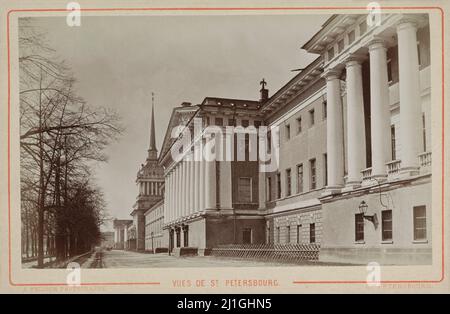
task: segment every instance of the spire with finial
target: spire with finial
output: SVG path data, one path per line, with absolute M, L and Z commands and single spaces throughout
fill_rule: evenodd
M 152 91 L 152 103 L 151 118 L 150 137 L 150 143 L 148 153 L 149 153 L 148 158 L 151 159 L 156 159 L 157 155 L 156 143 L 155 136 L 155 129 L 154 110 L 154 94 Z
M 263 78 L 260 83 L 260 84 L 262 87 L 260 91 L 260 102 L 266 102 L 264 101 L 268 100 L 269 92 L 265 87 L 267 84 L 267 83 L 264 78 Z

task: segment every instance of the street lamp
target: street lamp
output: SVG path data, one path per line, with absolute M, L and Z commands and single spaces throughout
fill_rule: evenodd
M 372 222 L 375 226 L 376 227 L 378 223 L 376 214 L 370 215 L 366 215 L 368 209 L 368 205 L 367 204 L 364 200 L 358 205 L 359 213 L 363 215 L 363 218 L 367 220 Z

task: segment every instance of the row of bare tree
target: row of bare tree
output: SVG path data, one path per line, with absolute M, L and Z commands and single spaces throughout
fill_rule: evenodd
M 98 162 L 107 160 L 103 149 L 112 141 L 116 140 L 122 130 L 118 115 L 113 111 L 87 104 L 84 100 L 76 95 L 74 78 L 68 67 L 56 57 L 56 52 L 46 43 L 45 34 L 41 34 L 31 19 L 20 19 L 19 47 L 20 95 L 21 198 L 22 230 L 22 251 L 25 257 L 37 257 L 38 267 L 44 267 L 45 255 L 55 256 L 59 260 L 88 251 L 100 240 L 100 227 L 106 217 L 104 212 L 105 206 L 102 193 L 92 180 L 92 168 Z

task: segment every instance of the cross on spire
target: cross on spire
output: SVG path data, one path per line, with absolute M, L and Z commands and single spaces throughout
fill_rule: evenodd
M 267 84 L 267 83 L 264 78 L 263 78 L 260 83 L 260 84 L 262 87 L 262 89 L 265 89 L 265 87 Z

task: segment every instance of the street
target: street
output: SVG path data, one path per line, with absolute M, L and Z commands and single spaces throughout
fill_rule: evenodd
M 170 256 L 166 253 L 154 254 L 150 254 L 119 250 L 105 251 L 107 250 L 100 250 L 93 253 L 81 266 L 83 268 L 152 268 L 185 267 L 259 267 L 282 266 L 297 266 L 300 264 L 293 264 L 272 262 L 225 258 L 221 258 L 210 256 L 201 256 L 179 257 Z M 318 262 L 305 262 L 300 265 L 317 265 Z

